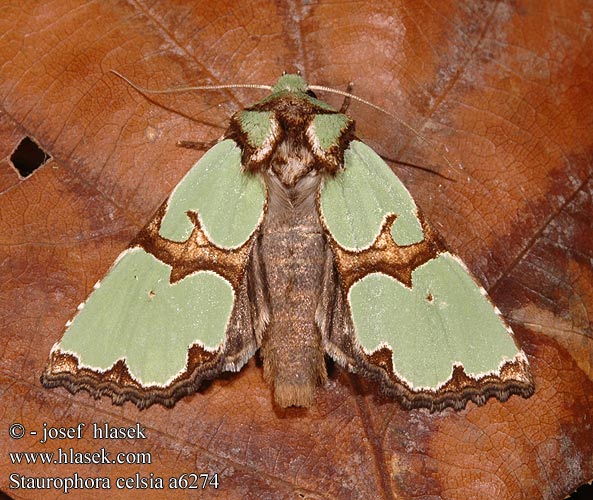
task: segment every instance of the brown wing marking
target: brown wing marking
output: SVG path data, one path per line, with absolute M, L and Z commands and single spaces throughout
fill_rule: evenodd
M 172 270 L 170 280 L 172 284 L 177 282 L 189 275 L 198 271 L 209 270 L 215 272 L 229 281 L 237 294 L 249 257 L 252 244 L 253 236 L 237 249 L 224 249 L 217 246 L 210 241 L 201 226 L 197 213 L 192 211 L 186 213 L 194 225 L 192 232 L 186 241 L 180 242 L 172 241 L 161 236 L 159 232 L 162 220 L 166 212 L 167 204 L 161 206 L 152 220 L 137 236 L 131 243 L 130 248 L 141 247 L 160 261 L 171 266 Z
M 341 284 L 346 294 L 352 285 L 369 274 L 379 272 L 393 277 L 408 287 L 412 286 L 412 273 L 416 268 L 438 256 L 445 249 L 436 233 L 426 221 L 422 214 L 418 213 L 417 216 L 421 223 L 425 238 L 420 242 L 405 246 L 400 246 L 395 242 L 391 233 L 391 229 L 397 217 L 394 213 L 387 215 L 375 240 L 369 247 L 359 250 L 347 250 L 339 245 L 326 227 L 326 232 L 339 274 Z

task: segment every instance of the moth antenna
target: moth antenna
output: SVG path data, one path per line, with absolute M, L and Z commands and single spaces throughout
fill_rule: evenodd
M 441 178 L 452 182 L 457 182 L 457 180 L 452 177 L 447 176 L 432 168 L 414 164 L 414 163 L 397 160 L 381 155 L 380 156 L 384 161 L 405 166 L 406 167 L 412 168 L 426 172 L 436 175 Z
M 432 147 L 438 147 L 435 143 L 431 141 L 413 127 L 387 110 L 369 101 L 354 95 L 348 92 L 323 86 L 309 85 L 308 88 L 314 90 L 325 91 L 343 96 L 360 102 L 389 116 L 412 132 L 416 136 Z M 445 154 L 438 152 L 439 156 L 444 159 L 447 164 L 452 170 L 457 170 Z M 457 169 L 461 169 L 463 167 L 458 166 Z
M 268 85 L 250 84 L 233 84 L 211 85 L 180 87 L 170 89 L 156 90 L 139 86 L 117 71 L 112 69 L 110 71 L 126 82 L 132 87 L 141 93 L 154 94 L 167 94 L 181 92 L 185 92 L 197 90 L 218 90 L 222 89 L 245 88 L 257 89 L 272 90 L 272 86 Z

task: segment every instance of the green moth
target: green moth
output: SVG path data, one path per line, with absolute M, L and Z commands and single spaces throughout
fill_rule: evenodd
M 340 364 L 377 382 L 382 391 L 408 408 L 463 408 L 469 400 L 482 405 L 490 396 L 505 401 L 512 393 L 527 397 L 534 391 L 526 355 L 516 345 L 510 328 L 462 262 L 447 250 L 420 212 L 406 188 L 374 151 L 356 138 L 352 119 L 316 98 L 307 82 L 297 74 L 282 75 L 268 97 L 233 115 L 224 138 L 204 154 L 95 288 L 53 348 L 41 381 L 48 387 L 63 386 L 73 392 L 84 389 L 96 397 L 107 394 L 119 405 L 128 399 L 142 408 L 158 402 L 168 407 L 223 371 L 238 371 L 259 348 L 265 376 L 280 407 L 312 405 L 316 387 L 327 380 L 325 354 Z

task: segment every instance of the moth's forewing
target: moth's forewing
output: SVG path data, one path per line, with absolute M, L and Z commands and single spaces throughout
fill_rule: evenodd
M 241 151 L 232 140 L 224 140 L 206 153 L 180 182 L 154 218 L 122 254 L 68 324 L 62 340 L 54 346 L 41 382 L 50 387 L 63 385 L 73 392 L 83 389 L 96 396 L 109 393 L 117 404 L 130 399 L 143 408 L 157 402 L 170 405 L 183 395 L 195 389 L 203 379 L 214 377 L 224 369 L 238 369 L 257 349 L 251 321 L 244 279 L 252 236 L 262 220 L 266 194 L 259 178 L 241 172 Z
M 448 252 L 422 217 L 408 191 L 379 156 L 363 143 L 354 140 L 345 154 L 344 169 L 333 177 L 326 179 L 320 195 L 320 209 L 330 240 L 351 320 L 350 326 L 339 332 L 331 332 L 327 350 L 338 360 L 349 359 L 353 368 L 378 380 L 386 393 L 400 398 L 406 406 L 420 406 L 436 409 L 448 406 L 463 407 L 469 399 L 482 404 L 489 395 L 504 400 L 511 394 L 529 395 L 533 390 L 526 357 L 517 345 L 510 327 L 459 258 Z

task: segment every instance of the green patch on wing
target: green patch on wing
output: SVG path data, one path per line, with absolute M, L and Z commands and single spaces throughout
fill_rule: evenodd
M 198 213 L 204 229 L 212 242 L 221 247 L 230 248 L 238 247 L 246 241 L 257 226 L 263 213 L 265 198 L 264 188 L 259 178 L 241 170 L 241 152 L 233 140 L 224 140 L 213 147 L 204 155 L 177 186 L 169 199 L 167 210 L 161 224 L 160 235 L 174 241 L 185 241 L 193 229 L 193 224 L 186 214 L 188 210 Z
M 218 349 L 224 339 L 228 320 L 230 316 L 234 297 L 230 284 L 218 275 L 210 272 L 200 272 L 189 276 L 173 285 L 169 283 L 170 267 L 162 263 L 140 248 L 127 251 L 117 262 L 77 315 L 65 333 L 59 347 L 63 351 L 69 351 L 77 355 L 81 365 L 104 371 L 110 368 L 120 359 L 125 359 L 131 375 L 145 385 L 155 384 L 164 385 L 185 368 L 189 346 L 196 343 L 211 351 Z
M 350 302 L 358 340 L 367 353 L 374 352 L 380 345 L 388 345 L 393 352 L 393 369 L 415 388 L 426 387 L 434 388 L 451 378 L 454 363 L 462 364 L 467 374 L 481 374 L 498 370 L 500 363 L 506 360 L 512 360 L 519 351 L 513 339 L 493 307 L 458 260 L 449 253 L 445 253 L 416 269 L 412 274 L 413 285 L 410 289 L 390 277 L 379 273 L 370 275 L 353 285 L 350 292 Z
M 321 194 L 321 209 L 327 226 L 331 234 L 342 247 L 349 249 L 360 249 L 369 246 L 375 239 L 387 214 L 394 212 L 397 216 L 392 228 L 392 235 L 397 245 L 408 245 L 422 241 L 424 237 L 422 228 L 417 216 L 417 208 L 409 192 L 387 165 L 371 148 L 358 141 L 353 141 L 344 153 L 344 169 L 333 177 L 325 180 Z

